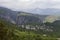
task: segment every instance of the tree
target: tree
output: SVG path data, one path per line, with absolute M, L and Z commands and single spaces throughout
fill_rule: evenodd
M 0 23 L 0 40 L 6 39 L 7 31 L 9 29 L 6 29 L 4 24 L 2 23 Z

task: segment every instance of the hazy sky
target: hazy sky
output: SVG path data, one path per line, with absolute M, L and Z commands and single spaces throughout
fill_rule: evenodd
M 8 7 L 9 8 L 18 10 L 22 10 L 25 9 L 23 10 L 32 9 L 39 8 L 43 9 L 48 8 L 56 8 L 60 9 L 60 0 L 0 0 L 0 6 Z

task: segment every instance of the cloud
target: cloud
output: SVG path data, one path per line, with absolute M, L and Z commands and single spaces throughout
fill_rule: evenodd
M 9 8 L 15 10 L 23 10 L 32 9 L 39 8 L 43 9 L 48 8 L 56 8 L 60 9 L 60 0 L 0 0 L 0 6 L 8 7 Z

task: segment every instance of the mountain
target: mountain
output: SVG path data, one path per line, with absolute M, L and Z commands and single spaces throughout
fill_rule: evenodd
M 31 9 L 27 12 L 29 12 L 37 14 L 38 12 L 38 14 L 47 15 L 60 15 L 60 9 L 48 8 L 44 9 L 36 8 L 35 9 Z
M 44 22 L 53 22 L 57 20 L 60 20 L 60 16 L 54 15 L 49 15 L 49 16 L 45 18 Z
M 38 11 L 43 14 L 44 14 L 44 15 L 36 14 L 26 12 L 18 11 L 14 11 L 10 9 L 2 7 L 0 7 L 0 17 L 7 19 L 6 20 L 11 22 L 15 24 L 17 23 L 20 24 L 32 24 L 30 23 L 34 24 L 33 23 L 39 24 L 38 23 L 40 24 L 44 22 L 54 22 L 56 20 L 60 20 L 60 16 L 56 15 L 46 15 L 45 14 L 49 13 L 50 14 L 54 14 L 54 12 L 58 14 L 59 14 L 60 11 L 56 9 L 48 9 L 50 8 L 46 9 L 40 9 L 36 8 L 35 10 L 37 10 L 38 13 Z M 31 9 L 31 11 L 32 11 L 32 10 Z M 34 13 L 34 10 L 33 11 Z M 43 12 L 44 12 L 45 13 L 43 13 Z M 35 11 L 35 12 L 36 12 L 36 11 Z
M 48 16 L 46 15 L 38 15 L 25 12 L 21 12 L 17 14 L 19 18 L 18 17 L 18 21 L 20 21 L 20 25 L 22 22 L 22 24 L 26 24 L 37 23 L 43 23 L 43 20 L 46 19 L 44 18 Z
M 7 8 L 1 7 L 0 8 L 0 17 L 1 17 L 7 20 L 8 22 L 8 20 L 12 22 L 13 22 L 15 21 L 11 18 L 15 17 L 15 16 L 17 12 L 11 10 Z
M 47 35 L 45 34 L 49 35 L 57 37 L 56 36 L 58 33 L 59 38 L 60 36 L 59 37 L 60 33 L 60 30 L 59 32 L 60 28 L 59 30 L 60 26 L 59 28 L 60 24 L 60 21 L 57 20 L 60 20 L 60 16 L 52 15 L 42 15 L 34 14 L 26 12 L 18 11 L 14 11 L 7 8 L 0 7 L 0 18 L 1 18 L 9 22 L 14 24 L 15 26 L 16 24 L 15 28 L 17 25 L 18 28 L 16 29 L 23 30 L 30 30 L 31 32 L 31 30 L 39 34 L 43 34 Z M 19 34 L 19 33 L 20 32 L 16 33 Z M 7 24 L 8 24 L 8 23 L 7 22 Z M 57 24 L 56 25 L 56 23 L 57 23 Z M 10 25 L 10 24 L 9 23 L 9 25 Z M 56 28 L 57 28 L 57 29 L 56 30 Z M 56 33 L 56 34 L 55 35 L 55 33 Z
M 33 23 L 31 24 L 36 23 L 43 23 L 43 21 L 45 18 L 46 17 L 49 15 L 43 15 L 33 14 L 25 12 L 17 11 L 13 11 L 7 8 L 0 7 L 0 15 L 1 17 L 7 19 L 5 20 L 11 21 L 11 22 L 16 24 L 18 20 L 18 24 L 28 24 L 28 23 L 30 24 Z M 18 18 L 18 19 L 15 18 L 19 17 Z

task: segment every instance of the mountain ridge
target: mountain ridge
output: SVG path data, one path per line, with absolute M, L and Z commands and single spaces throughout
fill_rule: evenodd
M 17 19 L 20 20 L 21 23 L 21 20 L 23 20 L 24 19 L 24 22 L 22 21 L 23 23 L 27 22 L 28 24 L 29 20 L 32 20 L 32 19 L 28 19 L 34 17 L 33 20 L 37 18 L 38 20 L 36 20 L 35 22 L 37 21 L 37 22 L 40 21 L 42 24 L 43 22 L 53 22 L 54 20 L 60 20 L 60 16 L 57 16 L 57 15 L 40 15 L 40 14 L 34 14 L 35 13 L 21 12 L 21 11 L 13 11 L 9 9 L 8 8 L 0 7 L 0 17 L 2 17 L 5 18 L 6 20 L 10 20 L 12 23 L 15 23 L 15 25 L 17 20 L 15 19 L 20 16 L 21 19 Z M 52 10 L 48 8 L 48 9 L 45 10 Z M 53 11 L 57 9 L 53 9 Z M 26 17 L 23 17 L 23 16 L 26 16 Z M 31 16 L 28 18 L 28 16 Z M 47 21 L 47 20 L 49 20 Z M 40 10 L 40 9 L 39 10 Z M 22 17 L 22 18 L 21 17 Z M 27 18 L 27 19 L 26 19 Z M 32 21 L 31 21 L 32 22 Z

